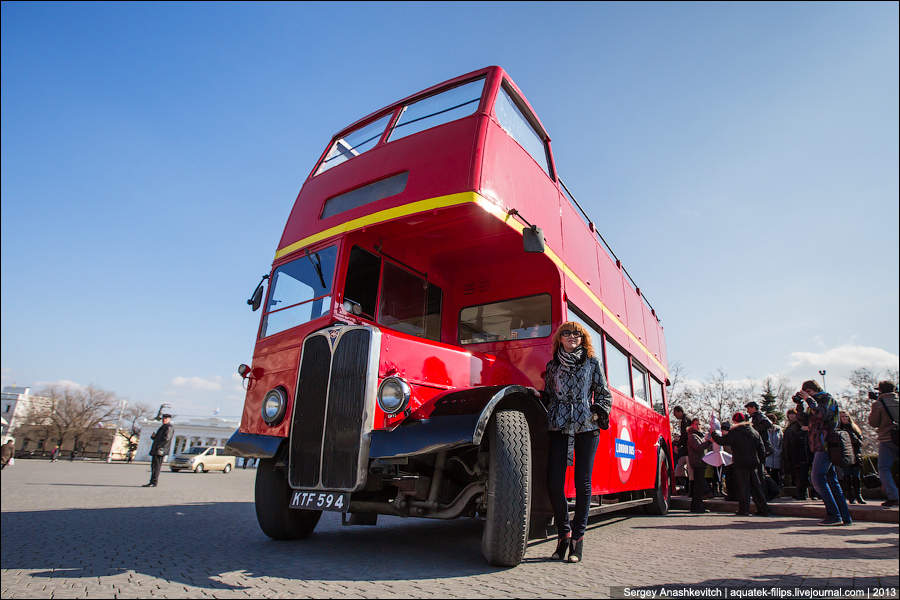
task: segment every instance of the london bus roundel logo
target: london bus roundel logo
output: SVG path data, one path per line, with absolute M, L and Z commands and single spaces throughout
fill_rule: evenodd
M 629 478 L 631 474 L 635 457 L 635 446 L 626 422 L 623 421 L 618 428 L 618 433 L 614 440 L 614 451 L 618 473 L 621 481 L 626 482 Z

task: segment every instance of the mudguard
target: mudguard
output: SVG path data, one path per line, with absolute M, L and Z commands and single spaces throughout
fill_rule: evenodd
M 243 433 L 237 430 L 228 441 L 225 446 L 225 450 L 226 454 L 239 457 L 252 458 L 273 458 L 277 453 L 280 446 L 287 438 L 257 434 L 253 434 Z
M 546 414 L 546 409 L 527 387 L 516 385 L 502 386 L 487 386 L 455 391 L 438 398 L 427 418 L 416 419 L 415 414 L 403 424 L 392 430 L 372 431 L 369 455 L 370 459 L 381 458 L 394 458 L 449 450 L 460 446 L 481 444 L 492 414 L 504 400 L 509 400 L 538 424 Z

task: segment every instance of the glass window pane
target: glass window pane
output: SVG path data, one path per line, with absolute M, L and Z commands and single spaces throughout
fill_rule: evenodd
M 651 389 L 653 410 L 660 414 L 666 414 L 665 411 L 663 389 L 662 384 L 654 377 L 650 375 L 650 385 Z
M 382 291 L 379 308 L 379 323 L 408 334 L 424 337 L 425 329 L 426 284 L 425 280 L 404 269 L 385 260 L 383 269 L 382 282 Z
M 502 128 L 526 150 L 549 176 L 549 169 L 546 148 L 544 141 L 524 115 L 505 88 L 501 87 L 495 103 L 495 113 Z
M 598 361 L 603 365 L 602 346 L 602 337 L 598 329 L 594 326 L 590 324 L 569 306 L 567 320 L 576 322 L 582 325 L 589 333 L 593 347 L 595 351 Z
M 336 140 L 330 148 L 315 174 L 319 174 L 369 150 L 377 144 L 392 115 L 388 114 L 372 123 L 364 126 Z
M 634 397 L 637 400 L 649 406 L 649 396 L 647 388 L 647 375 L 645 371 L 633 362 L 632 365 L 632 385 Z
M 408 172 L 404 172 L 361 187 L 328 199 L 325 204 L 320 218 L 324 219 L 400 193 L 405 189 L 408 177 Z
M 631 382 L 629 366 L 627 356 L 616 346 L 607 339 L 606 348 L 606 358 L 608 365 L 607 373 L 609 385 L 627 396 L 631 396 Z
M 331 306 L 331 296 L 327 296 L 307 302 L 282 310 L 270 313 L 264 316 L 263 331 L 263 337 L 268 336 L 291 328 L 327 314 Z
M 380 276 L 381 262 L 380 258 L 354 245 L 351 251 L 348 264 L 344 294 L 344 308 L 346 312 L 374 320 L 376 307 L 378 285 Z
M 392 131 L 389 139 L 394 140 L 470 115 L 477 110 L 485 82 L 483 78 L 456 87 L 416 102 L 405 107 Z
M 459 342 L 465 344 L 545 337 L 551 335 L 551 299 L 547 293 L 535 296 L 515 299 L 464 308 L 460 311 L 459 330 Z
M 264 337 L 295 326 L 321 316 L 330 310 L 330 294 L 337 253 L 336 246 L 330 246 L 322 250 L 309 254 L 277 268 L 271 278 L 271 290 L 263 319 L 262 336 Z

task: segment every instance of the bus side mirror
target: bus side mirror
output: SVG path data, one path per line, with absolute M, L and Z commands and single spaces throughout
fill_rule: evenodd
M 261 304 L 263 292 L 263 286 L 261 282 L 255 290 L 251 298 L 247 300 L 247 304 L 251 306 L 252 311 L 258 310 Z
M 262 277 L 259 283 L 253 293 L 250 299 L 246 300 L 247 304 L 251 306 L 252 311 L 258 310 L 261 304 L 263 294 L 264 290 L 263 284 L 265 280 L 269 279 L 269 275 L 265 273 Z
M 545 250 L 545 245 L 543 233 L 541 229 L 535 225 L 532 225 L 523 229 L 523 243 L 524 251 L 530 253 L 543 253 Z

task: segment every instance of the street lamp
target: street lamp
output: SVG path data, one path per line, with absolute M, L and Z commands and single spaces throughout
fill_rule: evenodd
M 823 390 L 827 389 L 826 388 L 825 380 L 826 370 L 823 369 L 818 371 L 819 375 L 823 376 L 822 377 L 823 385 Z

